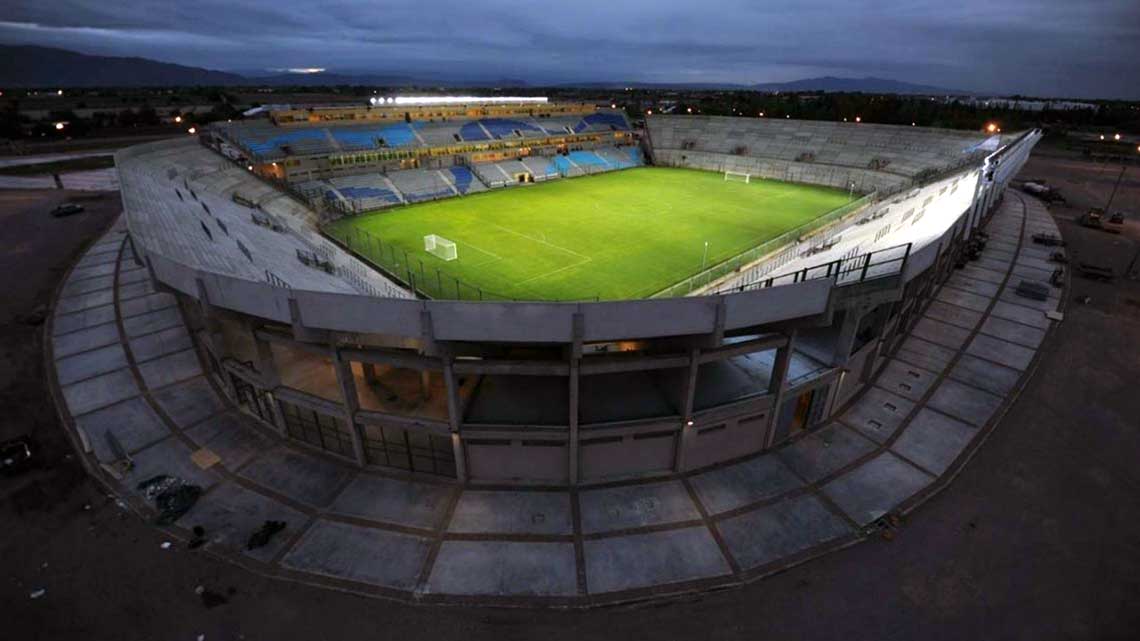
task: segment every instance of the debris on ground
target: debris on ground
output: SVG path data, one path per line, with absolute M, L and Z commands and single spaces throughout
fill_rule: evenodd
M 261 527 L 251 535 L 247 545 L 247 551 L 266 546 L 275 534 L 285 529 L 286 523 L 282 521 L 267 520 Z
M 162 525 L 168 525 L 173 523 L 190 510 L 202 494 L 202 488 L 186 482 L 179 478 L 166 475 L 158 475 L 138 484 L 137 488 L 144 493 L 147 499 L 153 500 L 159 513 L 155 524 Z
M 228 603 L 228 599 L 221 594 L 208 589 L 200 585 L 195 588 L 195 592 L 201 599 L 204 606 L 208 609 L 216 607 Z
M 205 536 L 205 529 L 199 525 L 192 527 L 193 537 L 187 544 L 188 549 L 195 549 L 205 544 L 207 540 Z
M 41 588 L 31 592 L 28 596 L 32 599 L 38 599 L 42 597 L 46 594 L 46 589 Z

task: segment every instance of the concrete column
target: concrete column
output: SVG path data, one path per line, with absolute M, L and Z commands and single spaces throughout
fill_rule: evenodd
M 460 433 L 460 428 L 462 420 L 462 410 L 458 390 L 458 386 L 455 378 L 452 359 L 448 356 L 443 359 L 443 374 L 447 396 L 448 418 L 456 467 L 457 480 L 461 483 L 467 481 L 467 468 L 464 450 Z
M 570 358 L 570 370 L 568 379 L 569 401 L 568 423 L 569 427 L 568 442 L 568 478 L 571 485 L 577 485 L 579 474 L 579 416 L 580 362 L 579 358 Z
M 689 356 L 689 364 L 682 392 L 682 408 L 681 412 L 682 422 L 681 434 L 678 440 L 674 469 L 677 473 L 684 471 L 686 454 L 694 435 L 693 412 L 700 360 L 700 349 L 691 349 Z
M 342 396 L 343 419 L 347 425 L 352 439 L 354 454 L 357 461 L 362 466 L 366 464 L 366 460 L 362 437 L 355 421 L 355 414 L 359 407 L 359 400 L 352 370 L 351 363 L 342 359 L 338 351 L 334 347 L 332 351 L 334 368 Z
M 865 315 L 861 310 L 850 308 L 844 312 L 844 318 L 836 343 L 831 365 L 838 367 L 845 367 L 849 361 L 851 352 L 861 320 Z
M 425 401 L 429 399 L 431 395 L 430 390 L 430 370 L 420 370 L 420 383 L 422 396 Z
M 377 383 L 378 379 L 376 372 L 376 368 L 375 364 L 366 362 L 361 364 L 364 378 L 367 383 L 371 385 Z
M 787 387 L 787 377 L 789 370 L 797 331 L 793 328 L 788 335 L 788 341 L 785 346 L 778 348 L 769 386 L 769 392 L 774 398 L 765 445 L 765 448 L 771 447 L 774 438 L 776 426 L 779 419 L 784 398 Z
M 258 338 L 254 329 L 250 326 L 250 330 L 256 349 L 257 366 L 261 376 L 263 385 L 271 392 L 281 384 L 279 372 L 276 366 L 270 342 Z M 286 434 L 285 419 L 278 403 L 274 400 L 271 404 L 271 410 L 277 428 L 282 434 Z

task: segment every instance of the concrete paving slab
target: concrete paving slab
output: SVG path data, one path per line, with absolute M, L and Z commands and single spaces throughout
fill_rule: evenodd
M 90 308 L 109 304 L 113 303 L 114 299 L 113 291 L 108 289 L 58 299 L 56 305 L 57 314 L 68 314 L 78 312 Z
M 283 558 L 280 564 L 294 569 L 393 589 L 410 590 L 416 586 L 420 570 L 429 551 L 430 543 L 428 539 L 400 533 L 322 520 L 318 520 Z
M 903 343 L 895 354 L 895 358 L 910 364 L 915 365 L 934 372 L 940 372 L 947 367 L 956 354 L 954 350 L 914 337 L 909 337 Z
M 1004 281 L 1006 274 L 1005 270 L 991 270 L 979 266 L 969 265 L 958 272 L 962 274 L 978 280 L 999 284 Z
M 582 532 L 588 534 L 700 519 L 700 514 L 690 497 L 683 483 L 675 480 L 658 483 L 632 485 L 583 491 L 579 493 Z
M 1015 283 L 1019 280 L 1025 279 L 1040 282 L 1048 282 L 1052 275 L 1054 268 L 1040 268 L 1017 264 L 1015 264 L 1012 271 L 1011 282 Z
M 577 573 L 573 543 L 484 541 L 443 541 L 425 588 L 427 593 L 491 596 L 573 596 L 577 594 Z
M 453 533 L 488 534 L 571 535 L 573 531 L 570 496 L 568 492 L 558 491 L 469 491 L 461 493 L 447 530 Z
M 192 339 L 184 327 L 178 326 L 129 340 L 129 345 L 136 362 L 142 363 L 165 355 L 193 348 Z
M 731 569 L 708 529 L 704 525 L 675 530 L 584 541 L 584 552 L 588 592 L 597 594 L 727 575 L 731 573 Z
M 113 275 L 115 271 L 114 259 L 98 262 L 92 261 L 80 265 L 72 271 L 68 282 L 94 277 L 101 276 Z
M 454 486 L 424 483 L 360 474 L 339 494 L 331 506 L 329 511 L 371 520 L 431 530 L 441 525 L 453 495 L 458 489 Z
M 67 385 L 97 375 L 128 367 L 126 355 L 120 344 L 116 343 L 97 349 L 58 359 L 55 364 L 57 379 L 61 385 Z
M 1016 385 L 1021 375 L 1020 371 L 999 365 L 990 361 L 983 360 L 964 353 L 949 374 L 949 377 L 1003 396 L 1012 391 Z
M 982 334 L 978 334 L 971 342 L 967 349 L 967 353 L 976 356 L 1019 370 L 1025 370 L 1035 354 L 1034 350 Z
M 172 307 L 177 304 L 177 300 L 173 295 L 164 293 L 155 293 L 127 300 L 121 298 L 119 307 L 121 315 L 125 318 L 127 318 Z
M 1045 334 L 1044 330 L 998 317 L 990 316 L 985 322 L 980 331 L 985 334 L 1034 349 L 1038 347 L 1044 339 Z
M 959 455 L 970 441 L 977 433 L 977 428 L 942 414 L 923 408 L 915 417 L 892 446 L 892 450 L 935 474 L 942 474 Z
M 854 521 L 861 526 L 871 523 L 897 507 L 900 503 L 925 487 L 932 481 L 932 477 L 888 452 L 884 452 L 873 459 L 825 485 L 821 490 Z
M 960 349 L 970 335 L 971 330 L 966 329 L 929 318 L 921 318 L 915 325 L 911 332 L 911 335 L 954 350 Z
M 247 489 L 234 482 L 222 482 L 217 488 L 200 498 L 193 508 L 178 521 L 178 525 L 190 529 L 198 525 L 205 529 L 209 547 L 223 546 L 263 562 L 271 561 L 296 531 L 309 521 L 307 516 L 271 498 Z M 253 550 L 245 549 L 250 536 L 268 520 L 281 521 L 286 524 L 285 529 L 272 538 L 267 545 Z
M 93 377 L 61 388 L 71 414 L 77 416 L 138 395 L 139 390 L 130 371 L 123 369 Z
M 217 454 L 227 469 L 234 471 L 256 454 L 272 447 L 274 441 L 246 423 L 244 418 L 235 411 L 216 415 L 190 428 L 186 433 L 198 446 L 208 448 Z
M 61 297 L 69 297 L 101 290 L 109 290 L 114 284 L 114 275 L 107 275 L 87 279 L 71 280 L 61 289 Z
M 985 424 L 993 415 L 1001 405 L 1003 397 L 976 388 L 951 379 L 943 379 L 929 401 L 927 406 L 971 424 L 979 427 Z
M 138 280 L 140 281 L 125 284 L 121 282 L 118 287 L 120 301 L 126 301 L 140 297 L 152 295 L 156 293 L 153 283 L 149 280 Z
M 98 265 L 113 264 L 118 260 L 119 241 L 102 246 L 93 246 L 76 264 L 77 269 L 83 269 Z
M 150 406 L 142 397 L 136 397 L 131 399 L 75 418 L 76 425 L 84 431 L 95 455 L 101 462 L 110 462 L 117 458 L 112 451 L 105 435 L 108 431 L 112 433 L 124 450 L 130 453 L 166 437 L 170 434 L 169 430 Z
M 138 484 L 159 475 L 166 475 L 176 477 L 207 490 L 219 481 L 219 477 L 213 471 L 201 469 L 191 461 L 192 450 L 178 439 L 170 437 L 140 451 L 133 455 L 134 467 L 126 475 L 122 483 L 127 490 L 136 495 L 144 495 L 138 488 Z
M 1056 295 L 1051 295 L 1045 300 L 1036 300 L 1024 297 L 1016 294 L 1013 288 L 1008 288 L 1000 295 L 999 299 L 1006 302 L 1044 312 L 1054 310 L 1059 306 L 1059 299 Z M 1015 282 L 1014 287 L 1017 287 Z
M 738 463 L 699 474 L 690 478 L 690 482 L 699 499 L 710 514 L 717 514 L 752 503 L 772 498 L 802 486 L 803 482 L 781 461 L 773 454 L 766 454 Z
M 982 267 L 1002 271 L 1008 271 L 1008 270 L 1012 262 L 1007 259 L 1003 260 L 984 258 L 980 258 L 974 263 Z
M 221 399 L 205 378 L 201 377 L 176 384 L 153 393 L 153 398 L 167 415 L 182 429 L 223 410 L 225 406 Z
M 75 354 L 97 348 L 119 343 L 120 336 L 116 323 L 110 322 L 103 324 L 54 337 L 52 343 L 53 355 L 57 360 L 61 357 Z
M 143 268 L 135 268 L 127 269 L 125 264 L 124 268 L 120 270 L 118 277 L 118 282 L 120 285 L 133 283 L 149 279 L 149 271 Z
M 846 424 L 876 442 L 882 444 L 895 433 L 915 405 L 912 401 L 877 387 L 871 387 L 839 418 Z
M 106 305 L 71 314 L 56 314 L 53 321 L 53 336 L 58 337 L 73 332 L 94 327 L 105 324 L 112 323 L 116 320 L 115 309 L 114 305 Z
M 1000 285 L 985 281 L 971 278 L 961 274 L 955 274 L 946 281 L 946 286 L 982 296 L 988 297 L 992 297 L 997 294 Z
M 990 315 L 1017 322 L 1041 329 L 1047 329 L 1051 322 L 1041 311 L 999 300 L 995 305 Z
M 239 472 L 241 476 L 300 502 L 322 508 L 331 501 L 334 494 L 352 473 L 345 466 L 282 446 L 279 446 L 260 455 Z
M 879 387 L 913 401 L 919 401 L 933 383 L 936 377 L 935 373 L 897 360 L 891 359 L 883 369 L 876 383 Z
M 983 316 L 981 312 L 968 309 L 940 301 L 936 300 L 930 302 L 924 316 L 946 323 L 970 330 L 974 329 Z
M 149 333 L 182 325 L 182 319 L 176 306 L 162 310 L 128 318 L 123 320 L 124 329 L 128 337 L 134 338 Z
M 820 429 L 788 446 L 777 451 L 777 455 L 795 472 L 810 483 L 814 483 L 833 473 L 837 470 L 852 463 L 875 449 L 875 444 L 855 431 L 839 423 L 835 423 L 827 427 Z
M 202 371 L 196 351 L 192 349 L 182 351 L 161 357 L 138 365 L 139 372 L 143 380 L 149 389 L 157 389 L 174 383 L 202 375 Z
M 797 553 L 846 535 L 852 532 L 846 521 L 831 511 L 814 495 L 806 494 L 784 500 L 720 522 L 717 526 L 731 554 L 744 569 L 751 569 L 775 562 Z
M 951 304 L 957 305 L 964 308 L 980 312 L 984 312 L 989 306 L 991 298 L 974 294 L 951 288 L 942 287 L 938 293 L 935 299 Z

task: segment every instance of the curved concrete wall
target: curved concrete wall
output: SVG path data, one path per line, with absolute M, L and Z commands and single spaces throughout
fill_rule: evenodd
M 920 291 L 947 265 L 955 243 L 976 226 L 1009 179 L 1024 161 L 1039 135 L 1032 132 L 989 158 L 971 206 L 949 221 L 942 234 L 913 249 L 906 262 L 886 278 L 844 285 L 831 276 L 736 293 L 673 299 L 569 303 L 472 302 L 398 299 L 328 291 L 293 290 L 175 261 L 139 241 L 133 248 L 156 282 L 182 294 L 186 303 L 196 303 L 209 330 L 209 319 L 224 310 L 250 328 L 267 323 L 292 327 L 292 337 L 276 336 L 331 362 L 340 391 L 337 403 L 313 399 L 311 409 L 331 414 L 351 427 L 357 462 L 369 465 L 359 425 L 398 424 L 403 429 L 418 430 L 422 421 L 361 409 L 353 383 L 352 364 L 390 362 L 444 377 L 448 393 L 447 420 L 460 480 L 493 483 L 581 483 L 694 469 L 762 450 L 787 437 L 788 403 L 815 389 L 811 413 L 818 418 L 829 416 L 860 382 L 861 376 L 842 377 L 860 315 L 853 312 L 896 303 Z M 466 423 L 458 371 L 474 375 L 545 376 L 568 388 L 566 418 L 551 425 Z M 579 426 L 580 379 L 603 372 L 650 372 L 669 367 L 679 375 L 681 400 L 676 415 Z M 699 406 L 695 401 L 705 363 L 761 353 L 776 353 L 764 394 Z M 671 355 L 635 358 L 625 365 L 582 356 L 583 344 L 633 340 L 654 343 Z M 798 339 L 807 351 L 822 337 L 836 357 L 805 373 L 789 374 Z M 505 345 L 563 348 L 561 361 L 498 361 L 494 355 Z M 247 380 L 258 389 L 285 395 L 304 405 L 307 394 L 282 387 L 269 353 L 260 372 Z M 365 345 L 397 343 L 415 346 L 419 354 L 372 351 Z M 204 348 L 216 359 L 247 360 L 209 343 Z M 128 228 L 147 215 L 147 211 L 127 210 Z M 864 347 L 858 362 L 873 362 L 877 348 Z M 476 360 L 458 360 L 455 355 L 463 350 L 485 354 Z M 740 344 L 724 337 L 736 330 L 752 336 Z M 124 162 L 140 162 L 145 154 L 125 154 Z M 439 432 L 444 423 L 432 418 L 430 427 Z M 199 333 L 210 343 L 210 330 Z

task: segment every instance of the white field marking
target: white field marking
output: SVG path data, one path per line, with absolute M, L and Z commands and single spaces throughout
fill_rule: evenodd
M 456 241 L 456 245 L 466 245 L 472 248 L 481 253 L 486 254 L 492 257 L 496 260 L 501 260 L 501 257 L 494 253 L 476 246 L 466 241 L 460 242 Z
M 527 239 L 536 242 L 543 244 L 558 250 L 587 260 L 591 260 L 590 257 L 557 245 L 544 240 L 538 239 L 497 224 L 491 222 L 491 225 L 507 232 Z
M 516 285 L 520 285 L 531 282 L 535 280 L 547 277 L 569 269 L 578 267 L 592 261 L 592 259 L 586 256 L 585 260 L 580 261 L 549 272 L 544 273 L 518 282 Z

